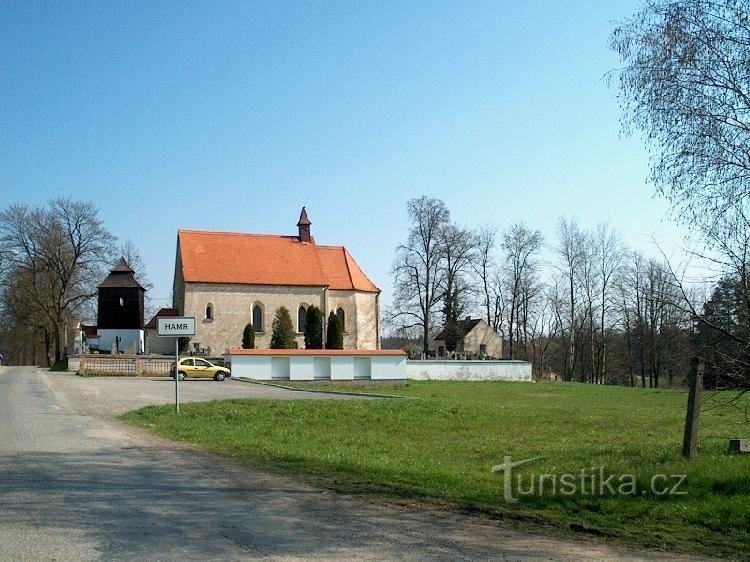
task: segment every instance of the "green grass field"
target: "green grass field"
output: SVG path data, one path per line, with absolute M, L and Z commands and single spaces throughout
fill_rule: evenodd
M 715 407 L 717 396 L 707 396 L 701 426 L 700 459 L 686 462 L 680 455 L 686 397 L 685 392 L 555 383 L 445 382 L 412 382 L 404 386 L 355 388 L 359 391 L 399 394 L 411 399 L 331 401 L 226 401 L 183 405 L 178 416 L 171 407 L 150 407 L 122 416 L 127 421 L 174 440 L 190 443 L 252 465 L 283 473 L 341 491 L 425 500 L 491 513 L 517 525 L 544 525 L 564 533 L 583 532 L 634 545 L 741 559 L 750 553 L 750 456 L 727 455 L 727 437 L 750 436 L 750 421 L 733 406 Z M 572 495 L 554 494 L 548 477 L 541 494 L 523 495 L 513 492 L 519 503 L 507 504 L 504 498 L 504 478 L 490 470 L 508 455 L 517 460 L 541 457 L 515 470 L 525 490 L 542 475 L 576 475 L 576 488 L 583 468 L 588 491 L 594 474 L 596 495 L 578 490 Z M 638 489 L 631 495 L 598 495 L 601 466 L 618 489 L 621 475 L 633 475 Z M 656 481 L 658 492 L 680 480 L 670 475 L 688 475 L 677 496 L 658 496 L 651 491 L 652 478 L 661 473 L 668 478 Z

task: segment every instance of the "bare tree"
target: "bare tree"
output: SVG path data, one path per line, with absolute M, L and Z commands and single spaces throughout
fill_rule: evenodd
M 120 257 L 124 258 L 133 271 L 135 277 L 142 287 L 148 291 L 154 286 L 149 277 L 146 264 L 136 245 L 130 239 L 126 239 L 119 247 L 115 257 L 113 265 L 118 261 Z
M 425 196 L 416 199 L 412 199 L 407 202 L 407 210 L 411 225 L 406 242 L 398 247 L 397 254 L 392 270 L 394 277 L 394 305 L 388 316 L 389 323 L 399 329 L 420 328 L 422 333 L 423 352 L 427 353 L 435 317 L 444 294 L 446 272 L 443 259 L 442 234 L 450 219 L 450 214 L 443 201 Z
M 116 263 L 120 257 L 124 258 L 133 271 L 137 280 L 146 291 L 144 305 L 146 317 L 152 317 L 158 312 L 159 307 L 150 296 L 150 292 L 154 285 L 149 276 L 147 267 L 145 261 L 136 246 L 130 239 L 126 239 L 119 247 L 114 262 Z
M 556 252 L 558 256 L 558 270 L 565 280 L 567 296 L 567 306 L 566 317 L 561 325 L 561 335 L 566 346 L 565 355 L 566 359 L 563 372 L 563 379 L 567 381 L 573 380 L 577 360 L 576 347 L 580 324 L 578 317 L 580 302 L 580 289 L 578 281 L 578 272 L 584 257 L 584 234 L 579 228 L 575 220 L 562 217 L 558 224 Z
M 441 231 L 441 251 L 444 265 L 443 309 L 446 350 L 455 352 L 464 338 L 459 321 L 467 306 L 467 297 L 471 287 L 466 278 L 467 270 L 471 268 L 477 246 L 477 237 L 475 233 L 467 229 L 460 228 L 453 224 L 447 224 Z
M 597 301 L 599 291 L 598 284 L 599 280 L 597 276 L 598 249 L 590 232 L 582 231 L 580 235 L 580 253 L 576 275 L 581 292 L 582 309 L 580 313 L 581 317 L 581 332 L 588 331 L 585 343 L 579 340 L 580 356 L 585 348 L 585 359 L 587 359 L 588 374 L 584 368 L 584 361 L 580 361 L 581 369 L 580 380 L 593 383 L 597 376 L 596 345 L 598 328 L 596 319 L 599 305 Z
M 46 206 L 32 207 L 20 204 L 11 205 L 0 213 L 0 249 L 5 265 L 3 283 L 6 290 L 16 294 L 33 312 L 35 318 L 43 318 L 51 338 L 54 360 L 59 361 L 63 355 L 68 324 L 85 302 L 96 295 L 96 285 L 101 278 L 109 258 L 114 239 L 104 226 L 93 204 L 68 198 L 51 199 Z M 14 282 L 20 278 L 24 280 L 23 287 Z
M 599 224 L 594 235 L 596 250 L 597 262 L 596 266 L 599 279 L 600 297 L 600 335 L 598 365 L 597 371 L 598 375 L 597 382 L 602 383 L 606 380 L 607 372 L 607 358 L 608 336 L 611 325 L 607 320 L 616 302 L 614 289 L 622 272 L 624 255 L 624 247 L 620 233 L 611 229 L 607 223 L 603 222 Z
M 508 324 L 509 358 L 514 359 L 514 342 L 517 343 L 521 337 L 526 338 L 528 330 L 527 323 L 530 301 L 536 294 L 535 288 L 537 264 L 535 258 L 542 245 L 542 234 L 538 231 L 533 231 L 525 227 L 523 223 L 518 223 L 511 226 L 503 235 L 502 248 L 505 253 L 505 261 L 504 274 L 509 302 L 508 311 Z
M 497 330 L 497 324 L 496 320 L 498 312 L 496 296 L 493 290 L 493 283 L 496 276 L 496 270 L 493 253 L 496 243 L 497 229 L 492 226 L 488 225 L 479 229 L 477 236 L 477 246 L 474 260 L 471 262 L 480 287 L 480 291 L 483 310 L 487 324 Z

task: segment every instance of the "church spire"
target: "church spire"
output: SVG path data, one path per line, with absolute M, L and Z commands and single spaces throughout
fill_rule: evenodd
M 303 205 L 298 223 L 297 223 L 299 234 L 299 238 L 301 242 L 311 242 L 311 238 L 310 227 L 311 223 L 307 215 L 305 207 Z

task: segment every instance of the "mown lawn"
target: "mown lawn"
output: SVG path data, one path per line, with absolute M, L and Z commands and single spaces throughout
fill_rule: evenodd
M 742 559 L 750 553 L 750 456 L 727 455 L 727 437 L 750 436 L 750 422 L 735 406 L 712 407 L 718 400 L 708 396 L 701 426 L 700 457 L 696 462 L 680 458 L 686 396 L 685 392 L 555 383 L 447 382 L 411 382 L 404 386 L 355 389 L 407 396 L 411 399 L 331 401 L 272 401 L 238 400 L 183 405 L 178 416 L 170 406 L 143 408 L 122 418 L 170 439 L 186 442 L 252 464 L 339 490 L 420 499 L 489 512 L 515 523 L 550 526 L 565 532 L 586 532 L 635 545 Z M 583 468 L 590 491 L 591 475 L 595 475 L 597 494 L 583 493 L 579 488 L 573 496 L 553 493 L 548 479 L 542 494 L 520 495 L 512 488 L 519 503 L 505 503 L 503 477 L 490 471 L 508 455 L 517 460 L 541 457 L 515 470 L 525 490 L 540 475 L 576 474 L 576 488 Z M 598 495 L 601 466 L 616 488 L 633 474 L 638 488 L 633 495 Z M 670 475 L 688 475 L 677 496 L 659 496 L 651 492 L 652 477 L 663 473 L 668 479 L 657 481 L 659 491 L 679 480 Z

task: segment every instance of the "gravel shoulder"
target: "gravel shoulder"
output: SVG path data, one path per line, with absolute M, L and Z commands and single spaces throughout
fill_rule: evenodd
M 75 405 L 76 410 L 82 414 L 111 419 L 129 411 L 149 405 L 174 404 L 175 398 L 175 383 L 173 379 L 167 378 L 95 377 L 82 377 L 67 373 L 42 372 L 45 380 L 50 388 Z M 289 390 L 279 387 L 229 379 L 219 382 L 208 379 L 189 379 L 179 383 L 180 403 L 187 402 L 234 399 L 263 399 L 284 400 L 307 399 L 320 400 L 329 399 L 340 400 L 363 399 L 374 399 L 370 397 L 328 393 L 297 391 Z

